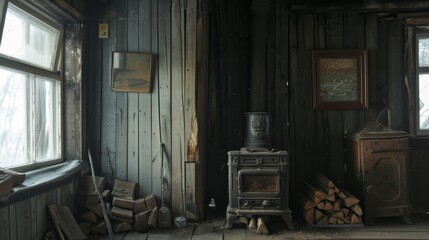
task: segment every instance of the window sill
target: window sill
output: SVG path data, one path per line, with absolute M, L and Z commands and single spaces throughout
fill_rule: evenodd
M 22 184 L 13 188 L 11 192 L 1 199 L 0 200 L 0 208 L 20 201 L 42 193 L 56 188 L 63 185 L 70 183 L 72 180 L 81 175 L 81 169 L 84 169 L 84 162 L 81 160 L 73 160 L 48 167 L 27 172 L 25 180 Z

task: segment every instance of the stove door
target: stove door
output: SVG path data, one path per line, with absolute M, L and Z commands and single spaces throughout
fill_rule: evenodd
M 238 196 L 251 196 L 255 197 L 272 196 L 280 196 L 282 180 L 281 177 L 281 171 L 278 169 L 243 169 L 238 171 Z

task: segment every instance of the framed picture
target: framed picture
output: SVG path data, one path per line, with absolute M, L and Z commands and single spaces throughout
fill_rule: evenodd
M 119 52 L 112 52 L 112 73 L 111 86 L 113 91 L 125 92 L 146 93 L 150 93 L 152 84 L 152 67 L 153 55 L 148 53 L 141 53 Z
M 313 50 L 312 55 L 313 93 L 313 109 L 318 110 L 337 110 L 360 109 L 365 109 L 368 107 L 367 92 L 367 49 L 326 49 L 324 50 Z

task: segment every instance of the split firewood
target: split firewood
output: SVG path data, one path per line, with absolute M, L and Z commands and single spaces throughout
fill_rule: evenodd
M 320 201 L 320 202 L 316 204 L 316 207 L 319 209 L 324 209 L 325 207 L 325 201 Z
M 130 199 L 115 197 L 113 197 L 112 204 L 114 207 L 118 207 L 124 209 L 133 210 L 134 206 L 134 200 Z
M 93 181 L 92 176 L 87 175 L 87 176 L 82 177 L 80 180 L 79 186 L 77 192 L 77 194 L 82 195 L 89 195 L 96 196 L 97 194 Z M 104 177 L 95 176 L 97 186 L 100 192 L 104 191 L 105 183 Z
M 134 200 L 134 204 L 133 208 L 134 214 L 137 214 L 143 212 L 147 210 L 146 203 L 144 198 L 142 198 Z
M 131 219 L 133 218 L 133 211 L 131 210 L 124 209 L 116 207 L 112 207 L 111 211 L 110 211 L 112 215 L 122 218 Z
M 332 206 L 333 204 L 333 211 L 337 211 L 341 209 L 340 204 L 340 202 L 338 201 L 334 201 L 336 202 L 333 202 Z
M 344 218 L 345 224 L 350 224 L 351 222 L 351 220 L 349 216 L 347 216 Z
M 251 217 L 248 228 L 250 229 L 248 230 L 256 230 L 257 228 L 257 221 L 255 217 Z
M 152 228 L 157 228 L 157 223 L 158 209 L 156 206 L 151 212 L 149 216 L 148 223 L 149 227 Z
M 107 229 L 106 225 L 104 221 L 103 221 L 99 223 L 98 223 L 91 227 L 91 232 L 100 234 L 105 235 L 107 233 Z
M 340 189 L 336 186 L 333 188 L 335 189 L 335 193 L 338 195 L 340 193 Z
M 308 209 L 304 209 L 302 212 L 303 219 L 309 224 L 313 224 L 314 222 L 315 213 L 315 209 L 314 208 L 310 208 Z
M 314 186 L 319 189 L 324 191 L 327 195 L 331 195 L 335 194 L 335 189 L 334 187 L 330 187 L 321 182 L 317 180 L 318 181 L 316 181 Z
M 336 194 L 340 199 L 344 199 L 347 198 L 347 197 L 342 190 L 339 190 Z
M 239 222 L 246 225 L 246 228 L 248 226 L 249 222 L 248 218 L 246 217 L 241 216 L 240 218 L 239 216 Z
M 316 177 L 317 181 L 330 188 L 335 188 L 335 184 L 333 182 L 323 175 L 319 173 L 315 175 L 317 176 Z
M 302 209 L 308 209 L 312 208 L 316 206 L 315 202 L 311 200 L 307 197 L 304 195 L 300 193 L 298 193 L 297 196 L 298 201 L 300 206 L 301 206 Z
M 113 230 L 115 233 L 131 231 L 133 230 L 133 228 L 130 223 L 126 223 L 122 222 L 123 223 L 114 224 L 113 226 Z
M 336 224 L 337 222 L 337 217 L 334 215 L 330 216 L 329 216 L 328 220 L 328 224 Z
M 363 211 L 359 204 L 357 204 L 350 206 L 349 209 L 359 216 L 362 216 L 363 215 Z
M 326 200 L 333 202 L 337 199 L 336 198 L 335 194 L 331 194 L 333 195 L 328 195 L 326 198 Z
M 109 202 L 112 200 L 112 196 L 111 191 L 110 189 L 107 189 L 103 191 L 102 194 L 103 199 L 104 199 Z
M 155 208 L 156 206 L 157 208 L 157 204 L 155 195 L 152 194 L 148 195 L 145 199 L 145 201 L 147 210 L 151 210 Z
M 0 174 L 0 196 L 5 195 L 7 195 L 12 190 L 13 186 L 13 179 L 11 175 L 7 174 Z
M 113 196 L 125 198 L 130 199 L 134 199 L 135 197 L 135 191 L 137 183 L 133 182 L 124 181 L 117 179 L 116 179 L 112 190 L 112 194 Z
M 108 211 L 108 217 L 111 219 L 119 222 L 134 223 L 134 219 L 129 219 L 121 217 L 118 217 L 112 214 L 111 211 Z
M 97 203 L 98 204 L 94 204 L 92 205 L 86 206 L 89 210 L 95 213 L 98 217 L 102 217 L 102 209 L 101 205 Z
M 96 196 L 88 195 L 86 198 L 85 206 L 91 206 L 99 203 L 99 199 L 98 196 Z
M 340 219 L 344 220 L 346 215 L 345 215 L 343 211 L 337 211 L 339 212 L 335 212 L 335 216 Z
M 318 225 L 321 225 L 328 224 L 328 217 L 327 215 L 323 215 L 320 219 L 316 221 L 317 226 Z
M 306 182 L 303 182 L 303 188 L 305 192 L 304 193 L 317 204 L 319 202 L 314 201 L 313 199 L 314 197 L 312 196 L 316 196 L 319 199 L 323 200 L 326 199 L 327 195 L 325 192 L 319 189 L 318 189 L 310 184 Z
M 350 219 L 350 223 L 352 224 L 356 224 L 360 223 L 360 219 L 361 219 L 358 215 L 351 211 L 348 216 Z
M 316 208 L 314 210 L 314 221 L 316 222 L 320 220 L 323 216 L 325 216 L 324 212 L 323 212 L 320 210 Z
M 343 220 L 339 218 L 337 218 L 337 224 L 345 224 L 344 220 Z
M 97 217 L 95 213 L 91 211 L 89 211 L 84 213 L 79 217 L 82 219 L 92 223 L 96 223 L 97 221 Z
M 329 201 L 324 201 L 324 208 L 323 209 L 328 211 L 332 211 L 333 210 L 333 206 L 331 202 Z
M 348 216 L 349 215 L 350 209 L 348 208 L 341 208 L 341 211 L 345 214 L 343 215 Z
M 90 222 L 82 222 L 78 224 L 80 225 L 79 226 L 82 231 L 85 235 L 89 235 L 89 234 L 91 230 L 91 226 L 94 225 Z
M 349 207 L 350 207 L 360 202 L 361 201 L 348 192 L 344 190 L 343 191 L 343 192 L 346 196 L 346 198 L 343 198 L 342 201 L 344 206 Z
M 151 210 L 147 210 L 134 216 L 134 229 L 135 231 L 144 233 L 149 231 L 148 220 L 150 215 L 152 211 Z
M 258 217 L 257 226 L 257 233 L 262 234 L 268 234 L 268 229 L 262 217 Z

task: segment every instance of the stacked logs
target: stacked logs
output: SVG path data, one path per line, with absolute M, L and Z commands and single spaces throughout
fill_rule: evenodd
M 100 177 L 96 177 L 98 187 L 101 192 L 106 205 L 107 213 L 111 223 L 113 232 L 117 233 L 127 231 L 148 232 L 149 228 L 156 228 L 158 225 L 158 208 L 155 195 L 151 194 L 143 198 L 135 198 L 135 192 L 138 184 L 134 182 L 123 181 L 116 178 L 112 190 L 108 189 L 104 190 L 104 178 Z M 94 189 L 91 177 L 88 176 L 81 179 L 81 183 L 78 192 L 81 196 L 85 195 L 85 202 L 84 206 L 87 211 L 80 215 L 81 220 L 80 227 L 86 235 L 93 234 L 107 234 L 107 227 L 102 217 L 101 205 Z
M 316 179 L 314 184 L 310 184 L 306 182 L 303 182 L 302 192 L 297 195 L 298 199 L 297 200 L 302 211 L 302 216 L 306 223 L 318 225 L 337 224 L 358 224 L 362 223 L 362 219 L 363 211 L 359 204 L 360 200 L 345 190 L 338 187 L 330 180 L 321 174 L 317 174 Z

